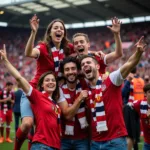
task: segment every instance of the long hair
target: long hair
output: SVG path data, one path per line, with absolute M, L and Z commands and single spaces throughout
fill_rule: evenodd
M 67 38 L 67 31 L 65 27 L 64 22 L 60 19 L 56 19 L 54 20 L 50 23 L 49 24 L 46 30 L 43 41 L 39 41 L 45 43 L 49 52 L 50 56 L 52 55 L 51 48 L 52 39 L 50 35 L 52 27 L 55 22 L 59 22 L 63 25 L 64 29 L 64 36 L 61 42 L 61 46 L 64 50 L 65 57 L 66 56 L 70 55 L 70 48 L 68 46 L 69 40 Z
M 40 79 L 38 81 L 37 88 L 39 91 L 43 91 L 44 90 L 42 86 L 44 80 L 47 75 L 52 74 L 54 77 L 56 81 L 56 88 L 53 93 L 52 96 L 52 98 L 56 103 L 60 96 L 59 89 L 59 88 L 56 76 L 54 73 L 55 72 L 49 71 L 45 73 L 41 75 Z

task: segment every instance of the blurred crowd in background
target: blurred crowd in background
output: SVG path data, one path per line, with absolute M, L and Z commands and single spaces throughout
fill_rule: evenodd
M 29 29 L 21 28 L 10 28 L 6 27 L 8 28 L 0 28 L 0 34 L 1 32 L 0 41 L 1 45 L 0 43 L 1 49 L 3 44 L 6 44 L 7 53 L 9 59 L 15 67 L 17 67 L 20 72 L 28 81 L 32 79 L 32 78 L 35 74 L 36 66 L 36 60 L 31 59 L 24 56 L 25 47 L 31 31 Z M 137 73 L 138 73 L 140 77 L 144 78 L 145 74 L 150 76 L 150 41 L 150 28 L 150 23 L 140 23 L 138 24 L 130 24 L 122 25 L 121 32 L 121 37 L 123 46 L 123 50 L 124 56 L 120 59 L 109 65 L 108 70 L 107 68 L 107 73 L 111 72 L 115 70 L 124 64 L 124 63 L 134 51 L 134 45 L 139 38 L 143 35 L 144 35 L 147 45 L 148 50 L 146 51 L 137 67 Z M 108 53 L 114 50 L 115 49 L 114 42 L 113 34 L 106 28 L 108 27 L 97 27 L 97 28 L 71 29 L 68 30 L 68 37 L 71 43 L 73 34 L 77 33 L 78 32 L 83 32 L 88 34 L 90 40 L 91 48 L 90 50 L 99 51 L 103 51 L 104 53 Z M 8 81 L 13 81 L 14 83 L 14 79 L 8 74 L 3 66 L 1 66 L 0 69 L 0 88 L 3 88 L 7 80 Z M 36 40 L 36 45 L 38 41 L 43 39 L 43 37 L 45 29 L 39 29 Z

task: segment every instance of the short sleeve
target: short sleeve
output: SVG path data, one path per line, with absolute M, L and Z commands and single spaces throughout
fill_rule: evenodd
M 115 71 L 111 73 L 110 73 L 109 77 L 111 81 L 114 85 L 119 86 L 124 82 L 124 80 L 121 74 L 120 69 L 119 69 Z
M 64 96 L 63 92 L 61 88 L 59 88 L 60 96 L 60 97 L 57 102 L 58 103 L 60 103 L 66 101 L 65 97 Z

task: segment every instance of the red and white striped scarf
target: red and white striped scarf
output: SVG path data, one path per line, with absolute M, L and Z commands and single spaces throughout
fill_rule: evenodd
M 13 94 L 11 90 L 7 96 L 7 92 L 8 94 L 6 87 L 3 91 L 3 99 L 4 99 L 8 97 L 12 98 L 12 94 Z M 5 115 L 8 110 L 8 106 L 7 103 L 4 103 L 3 106 L 3 111 Z
M 141 119 L 142 118 L 147 118 L 148 106 L 148 104 L 146 98 L 145 99 L 141 101 L 140 106 Z M 136 103 L 138 101 L 133 102 Z
M 134 91 L 133 81 L 131 81 L 130 84 L 130 92 L 129 96 L 128 103 L 133 103 L 134 101 L 134 96 L 133 91 L 134 93 L 133 89 Z
M 82 101 L 76 115 L 77 115 L 77 117 L 79 121 L 81 128 L 82 129 L 87 127 L 88 125 L 86 118 L 85 108 L 85 104 L 84 101 Z M 74 135 L 74 131 L 75 117 L 72 118 L 74 119 L 67 121 L 66 120 L 65 133 L 67 135 Z M 68 88 L 67 84 L 64 84 L 62 87 L 62 89 L 64 96 L 65 97 L 67 101 L 69 106 L 71 106 L 73 103 L 71 95 L 68 93 L 70 93 Z M 80 82 L 78 79 L 77 81 L 75 97 L 73 97 L 73 100 L 75 100 L 79 95 L 82 89 L 80 83 Z
M 86 82 L 88 83 L 89 87 L 89 92 L 88 90 L 90 101 L 91 110 L 93 118 L 93 119 L 96 123 L 97 126 L 96 127 L 97 132 L 106 131 L 108 130 L 106 119 L 105 109 L 104 106 L 104 102 L 101 100 L 102 96 L 102 89 L 101 87 L 102 83 L 102 79 L 100 75 L 99 77 L 96 84 L 95 91 L 95 99 L 93 99 L 93 96 L 90 85 L 89 86 L 89 82 L 87 79 Z
M 54 62 L 55 70 L 56 75 L 59 77 L 63 76 L 62 75 L 62 73 L 61 73 L 59 68 L 60 66 L 60 61 L 64 61 L 63 60 L 65 56 L 64 55 L 64 50 L 62 49 L 57 49 L 54 45 L 51 49 Z

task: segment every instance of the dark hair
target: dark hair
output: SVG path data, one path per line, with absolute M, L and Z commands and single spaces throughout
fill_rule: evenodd
M 47 75 L 52 74 L 54 77 L 56 81 L 56 88 L 53 93 L 52 96 L 52 98 L 56 103 L 60 96 L 59 89 L 59 88 L 56 76 L 54 72 L 50 71 L 47 72 L 41 75 L 40 79 L 38 81 L 37 88 L 39 91 L 43 91 L 43 87 L 42 86 L 44 79 Z
M 65 64 L 72 62 L 72 63 L 76 64 L 78 71 L 80 69 L 80 65 L 78 61 L 75 57 L 70 56 L 65 58 L 64 59 L 60 64 L 60 70 L 63 74 L 64 72 L 64 68 Z
M 92 58 L 97 65 L 98 63 L 98 62 L 96 58 L 94 56 L 90 55 L 82 55 L 80 58 L 80 63 L 81 65 L 82 60 L 86 58 Z
M 146 84 L 143 89 L 145 93 L 150 90 L 150 83 L 148 84 Z
M 132 69 L 131 72 L 131 73 L 135 74 L 137 70 L 136 67 Z
M 7 86 L 13 85 L 13 83 L 9 81 L 6 83 L 6 87 Z
M 72 40 L 74 44 L 74 38 L 78 37 L 79 36 L 84 36 L 86 41 L 89 42 L 89 38 L 87 34 L 83 33 L 76 33 L 75 35 L 74 33 Z
M 64 53 L 66 56 L 70 55 L 70 49 L 68 45 L 69 41 L 67 38 L 67 31 L 65 27 L 64 22 L 60 19 L 56 19 L 52 21 L 48 26 L 45 33 L 43 41 L 40 41 L 41 44 L 41 42 L 45 43 L 49 52 L 50 56 L 52 55 L 51 48 L 52 39 L 50 35 L 50 34 L 52 27 L 55 22 L 59 22 L 63 25 L 64 29 L 64 36 L 61 43 L 61 47 L 64 49 Z

